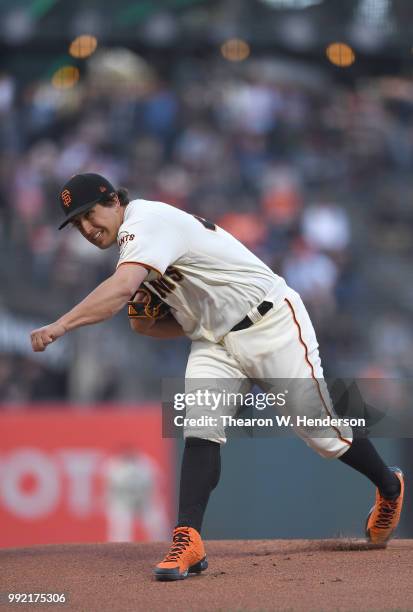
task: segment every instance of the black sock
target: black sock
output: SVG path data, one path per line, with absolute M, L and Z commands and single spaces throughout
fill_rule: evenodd
M 194 528 L 200 533 L 202 522 L 210 494 L 219 482 L 221 468 L 220 453 L 220 444 L 206 440 L 195 438 L 187 438 L 182 461 L 179 500 L 178 526 L 188 526 Z
M 353 468 L 367 477 L 377 486 L 382 496 L 388 499 L 396 499 L 400 493 L 400 482 L 396 475 L 386 466 L 368 438 L 357 438 L 353 440 L 351 447 L 338 459 Z

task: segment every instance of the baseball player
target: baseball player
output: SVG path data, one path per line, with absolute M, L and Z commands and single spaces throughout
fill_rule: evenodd
M 70 311 L 54 322 L 30 333 L 33 351 L 44 351 L 48 345 L 75 328 L 108 319 L 128 303 L 131 326 L 136 332 L 158 338 L 170 338 L 185 335 L 193 340 L 186 370 L 186 390 L 218 388 L 220 380 L 232 380 L 234 388 L 245 390 L 252 380 L 268 387 L 274 379 L 297 380 L 296 400 L 283 409 L 294 415 L 305 414 L 331 416 L 333 411 L 323 376 L 316 336 L 308 314 L 298 294 L 286 285 L 284 279 L 277 275 L 230 234 L 212 223 L 162 203 L 137 199 L 129 202 L 126 190 L 116 190 L 107 179 L 96 174 L 80 174 L 71 178 L 62 188 L 59 199 L 65 218 L 59 229 L 70 223 L 90 242 L 102 250 L 118 243 L 120 253 L 116 271 Z M 158 580 L 177 580 L 206 569 L 207 561 L 200 531 L 208 500 L 220 477 L 220 446 L 227 440 L 221 418 L 204 425 L 198 417 L 207 414 L 207 407 L 199 401 L 187 405 L 184 431 L 185 443 L 181 472 L 178 519 L 170 549 L 163 561 L 156 566 L 155 575 Z M 336 458 L 368 477 L 376 487 L 376 501 L 366 521 L 366 535 L 370 542 L 382 545 L 386 543 L 398 525 L 403 502 L 404 480 L 400 469 L 386 466 L 367 438 L 353 438 L 351 428 L 328 425 L 316 430 L 302 425 L 295 430 L 306 443 L 323 457 Z M 237 406 L 225 410 L 235 414 Z
M 126 448 L 120 453 L 112 456 L 104 463 L 102 471 L 105 485 L 105 512 L 107 520 L 107 539 L 114 542 L 133 541 L 136 520 L 140 520 L 146 532 L 146 537 L 158 541 L 164 540 L 167 536 L 167 518 L 163 502 L 159 493 L 158 481 L 160 476 L 158 466 L 149 456 L 143 453 L 137 453 L 131 449 Z

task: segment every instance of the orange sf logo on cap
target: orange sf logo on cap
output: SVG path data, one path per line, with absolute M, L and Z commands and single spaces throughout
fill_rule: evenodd
M 67 189 L 65 189 L 61 194 L 61 198 L 63 203 L 65 207 L 69 207 L 72 201 L 71 195 L 69 190 Z

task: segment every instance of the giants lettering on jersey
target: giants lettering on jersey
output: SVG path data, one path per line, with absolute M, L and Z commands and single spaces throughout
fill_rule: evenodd
M 130 234 L 130 233 L 126 231 L 121 231 L 118 237 L 118 247 L 120 248 L 128 242 L 134 240 L 135 236 L 134 234 Z
M 176 283 L 178 283 L 185 279 L 181 272 L 172 266 L 169 266 L 166 270 L 164 276 L 157 280 L 151 281 L 149 283 L 156 291 L 162 298 L 166 298 L 168 294 L 174 291 L 176 287 Z

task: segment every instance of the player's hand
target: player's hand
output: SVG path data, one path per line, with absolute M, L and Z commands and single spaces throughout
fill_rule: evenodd
M 32 331 L 31 334 L 31 340 L 32 348 L 34 352 L 42 352 L 46 349 L 48 345 L 52 343 L 60 337 L 64 335 L 66 331 L 63 325 L 58 322 L 56 322 L 43 327 Z

